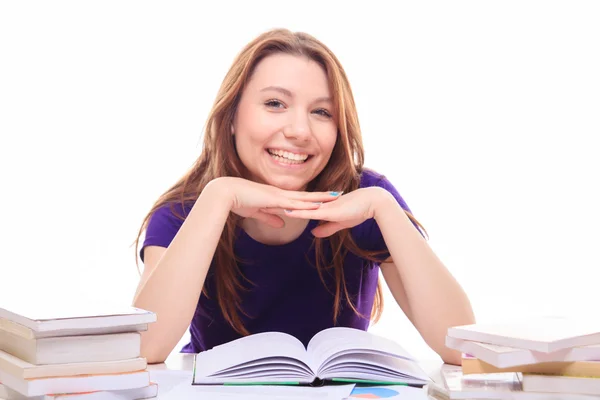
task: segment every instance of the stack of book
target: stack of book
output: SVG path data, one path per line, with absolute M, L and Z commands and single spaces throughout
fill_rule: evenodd
M 528 321 L 500 324 L 478 324 L 449 328 L 446 339 L 446 346 L 462 352 L 462 366 L 458 368 L 446 368 L 443 372 L 443 384 L 433 388 L 431 394 L 440 398 L 475 398 L 484 396 L 489 399 L 600 399 L 600 322 L 594 325 L 587 322 L 563 318 L 540 318 Z
M 141 332 L 148 329 L 148 324 L 157 321 L 154 313 L 134 308 L 127 308 L 120 310 L 104 310 L 97 312 L 87 309 L 83 312 L 76 312 L 72 306 L 70 310 L 55 311 L 48 315 L 40 315 L 40 311 L 29 311 L 0 308 L 0 399 L 54 399 L 85 400 L 118 398 L 122 400 L 151 398 L 157 396 L 158 386 L 151 382 L 146 360 L 140 356 Z

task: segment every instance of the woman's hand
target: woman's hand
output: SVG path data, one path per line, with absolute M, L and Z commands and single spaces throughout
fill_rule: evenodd
M 366 188 L 361 188 L 339 197 L 335 202 L 330 202 L 322 204 L 318 209 L 297 209 L 288 208 L 284 210 L 286 216 L 294 218 L 329 221 L 313 229 L 312 233 L 317 237 L 326 237 L 331 235 L 342 229 L 351 228 L 363 222 L 368 219 L 375 217 L 378 205 L 385 200 L 393 199 L 392 195 L 384 189 L 379 187 L 370 187 Z M 277 213 L 277 210 L 265 210 L 265 212 L 273 213 Z
M 304 210 L 314 210 L 339 198 L 339 194 L 335 192 L 311 192 L 283 190 L 273 186 L 258 183 L 241 178 L 228 177 L 214 179 L 209 185 L 218 185 L 219 189 L 225 193 L 225 199 L 230 202 L 230 210 L 243 218 L 254 218 L 276 228 L 284 227 L 284 220 L 271 211 L 284 209 L 297 211 Z

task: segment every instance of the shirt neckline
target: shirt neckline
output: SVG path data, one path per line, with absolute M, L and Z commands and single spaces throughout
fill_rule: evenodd
M 299 236 L 295 239 L 287 243 L 281 244 L 267 244 L 260 242 L 256 240 L 252 237 L 240 226 L 238 228 L 240 232 L 238 237 L 242 240 L 249 242 L 254 246 L 262 247 L 268 249 L 285 249 L 293 246 L 304 239 L 308 234 L 312 239 L 313 235 L 309 232 L 316 227 L 318 223 L 318 220 L 309 220 L 305 228 Z

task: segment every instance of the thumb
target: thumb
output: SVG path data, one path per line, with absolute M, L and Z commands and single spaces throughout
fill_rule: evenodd
M 259 211 L 251 217 L 262 222 L 272 227 L 276 228 L 280 228 L 284 227 L 285 223 L 283 219 L 280 217 L 276 215 L 267 213 L 260 211 Z
M 346 227 L 339 222 L 328 222 L 318 226 L 310 232 L 316 237 L 326 237 L 330 236 Z

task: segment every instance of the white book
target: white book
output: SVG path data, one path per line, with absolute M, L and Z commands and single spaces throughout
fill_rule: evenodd
M 59 394 L 28 397 L 22 395 L 0 384 L 0 399 L 7 400 L 138 400 L 154 398 L 158 395 L 158 384 L 152 383 L 148 386 L 139 388 L 110 391 L 101 391 L 82 393 Z
M 260 333 L 241 338 L 196 355 L 193 374 L 193 384 L 226 384 L 230 383 L 243 384 L 253 383 L 276 384 L 320 384 L 327 381 L 402 384 L 422 386 L 431 380 L 415 360 L 398 344 L 390 340 L 358 329 L 336 327 L 321 331 L 313 337 L 306 348 L 299 340 L 288 334 L 277 332 Z
M 8 332 L 9 333 L 20 336 L 26 339 L 69 336 L 94 335 L 135 332 L 143 332 L 148 330 L 148 323 L 127 325 L 109 326 L 93 328 L 62 329 L 47 331 L 36 331 L 30 328 L 10 320 L 0 317 L 0 331 Z
M 565 393 L 594 395 L 596 396 L 600 395 L 600 378 L 573 377 L 567 376 L 537 375 L 535 374 L 523 374 L 522 379 L 522 385 L 523 391 L 530 392 L 535 392 L 556 393 L 561 394 Z
M 77 335 L 89 333 L 113 333 L 117 331 L 123 331 L 123 327 L 127 327 L 128 331 L 135 331 L 131 329 L 138 326 L 142 329 L 149 324 L 156 321 L 156 315 L 152 312 L 132 307 L 123 307 L 119 308 L 109 307 L 90 307 L 73 302 L 67 306 L 46 306 L 42 308 L 33 306 L 18 305 L 4 308 L 0 308 L 0 329 L 27 337 L 42 337 L 72 335 Z
M 19 335 L 0 330 L 0 350 L 10 354 L 32 364 L 40 365 L 49 364 L 60 364 L 84 362 L 112 361 L 136 358 L 140 356 L 141 346 L 141 334 L 137 332 L 98 335 L 69 336 L 26 339 Z
M 443 365 L 441 372 L 441 382 L 433 382 L 427 385 L 427 392 L 431 397 L 441 400 L 598 400 L 598 397 L 589 395 L 565 393 L 529 392 L 523 390 L 521 379 L 523 375 L 516 373 L 508 373 L 469 375 L 463 375 L 459 366 Z
M 517 392 L 521 390 L 521 385 L 517 375 L 513 373 L 503 374 L 487 374 L 485 379 L 475 376 L 463 376 L 460 367 L 448 365 L 444 365 L 440 372 L 441 382 L 433 382 L 427 385 L 428 394 L 436 398 L 456 400 L 471 399 L 490 399 L 497 400 L 510 399 Z
M 447 336 L 458 339 L 480 342 L 496 345 L 525 349 L 546 353 L 550 353 L 568 348 L 600 344 L 600 321 L 578 320 L 563 318 L 541 318 L 511 323 L 485 324 L 474 324 L 448 328 Z
M 27 397 L 40 396 L 61 393 L 79 393 L 99 391 L 109 391 L 131 389 L 144 387 L 150 385 L 149 371 L 142 371 L 119 374 L 91 375 L 29 379 L 21 379 L 10 374 L 4 371 L 0 370 L 0 382 L 7 387 L 20 394 Z
M 0 350 L 0 370 L 10 374 L 21 379 L 30 379 L 50 377 L 58 377 L 82 375 L 113 374 L 131 372 L 143 370 L 147 369 L 147 362 L 145 358 L 136 358 L 124 360 L 100 362 L 83 362 L 63 364 L 34 365 Z
M 593 345 L 569 348 L 547 353 L 532 350 L 510 347 L 493 345 L 485 343 L 453 338 L 447 336 L 445 344 L 450 348 L 475 357 L 498 368 L 507 368 L 524 365 L 553 362 L 600 361 L 600 345 Z

